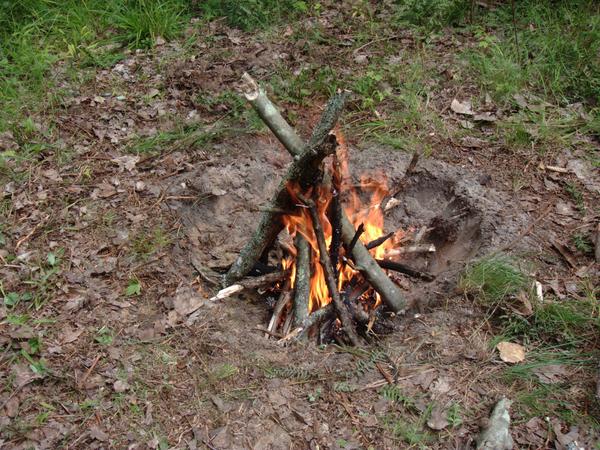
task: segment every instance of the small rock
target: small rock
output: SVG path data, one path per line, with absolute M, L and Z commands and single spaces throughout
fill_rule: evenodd
M 125 381 L 121 380 L 117 380 L 113 385 L 113 390 L 114 388 L 115 392 L 120 393 L 124 392 L 130 389 L 130 385 Z

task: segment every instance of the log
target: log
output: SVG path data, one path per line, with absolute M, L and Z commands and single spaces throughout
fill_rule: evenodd
M 330 128 L 333 128 L 346 99 L 348 93 L 341 93 L 333 96 L 328 103 L 321 119 L 303 153 L 295 157 L 280 185 L 277 192 L 263 213 L 258 226 L 253 235 L 241 252 L 224 277 L 223 286 L 229 286 L 247 274 L 254 266 L 268 246 L 272 244 L 283 227 L 282 212 L 293 206 L 293 202 L 288 189 L 288 185 L 297 183 L 304 190 L 318 182 L 321 174 L 320 165 L 325 157 L 335 152 L 335 137 L 329 135 Z M 325 135 L 324 130 L 329 127 L 329 131 Z
M 310 314 L 301 324 L 302 330 L 298 336 L 298 339 L 304 339 L 312 327 L 313 327 L 321 323 L 335 313 L 334 307 L 331 303 L 323 307 Z
M 308 242 L 301 233 L 297 233 L 295 240 L 295 245 L 297 253 L 296 260 L 295 292 L 294 297 L 294 322 L 295 326 L 300 326 L 309 315 L 310 279 L 311 275 L 310 266 L 310 259 L 311 249 Z
M 315 204 L 311 199 L 299 198 L 308 206 L 312 221 L 314 230 L 318 244 L 320 261 L 324 271 L 328 288 L 336 313 L 340 320 L 344 331 L 354 346 L 360 346 L 360 342 L 354 329 L 352 321 L 340 297 L 332 266 L 328 253 L 323 230 L 320 222 Z
M 374 259 L 363 243 L 359 239 L 352 250 L 351 255 L 356 267 L 366 279 L 380 295 L 383 302 L 394 312 L 398 312 L 404 309 L 406 304 L 398 286 L 389 279 L 387 275 Z M 342 219 L 342 238 L 345 244 L 349 246 L 353 239 L 356 232 L 352 224 L 345 215 Z
M 246 99 L 277 138 L 292 155 L 297 156 L 301 155 L 305 148 L 304 143 L 289 124 L 283 118 L 277 109 L 269 99 L 264 91 L 248 73 L 242 74 L 242 92 Z
M 330 221 L 332 228 L 332 236 L 329 251 L 329 255 L 334 272 L 335 278 L 337 283 L 339 276 L 338 266 L 341 244 L 341 227 L 342 207 L 339 190 L 334 188 L 330 209 L 331 207 Z

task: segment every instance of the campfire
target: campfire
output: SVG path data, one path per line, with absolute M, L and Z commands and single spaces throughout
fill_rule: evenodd
M 412 269 L 390 258 L 401 253 L 408 236 L 403 230 L 393 230 L 386 234 L 384 228 L 384 210 L 394 206 L 385 173 L 363 175 L 359 184 L 354 186 L 349 170 L 347 145 L 341 132 L 335 125 L 349 93 L 340 91 L 330 99 L 308 143 L 304 144 L 297 134 L 283 118 L 264 92 L 249 75 L 243 74 L 244 95 L 265 122 L 294 158 L 274 197 L 263 213 L 257 228 L 223 279 L 225 287 L 215 298 L 221 298 L 245 288 L 268 286 L 280 293 L 274 304 L 272 317 L 264 333 L 286 340 L 303 339 L 316 335 L 321 342 L 336 341 L 360 346 L 363 339 L 368 339 L 376 323 L 384 317 L 382 312 L 398 313 L 404 309 L 405 301 L 398 286 L 388 275 L 387 269 L 430 280 L 430 275 Z M 268 261 L 269 249 L 277 248 L 281 258 L 277 270 Z M 406 173 L 412 172 L 417 162 L 416 153 Z M 253 277 L 247 276 L 260 267 L 263 273 Z

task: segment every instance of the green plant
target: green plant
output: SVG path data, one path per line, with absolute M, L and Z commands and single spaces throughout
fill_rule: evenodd
M 245 30 L 249 30 L 259 28 L 265 28 L 280 22 L 285 18 L 290 18 L 302 13 L 308 13 L 308 6 L 305 1 L 293 0 L 206 0 L 199 5 L 207 21 L 219 17 L 225 17 L 230 25 Z
M 459 403 L 453 402 L 447 412 L 447 419 L 451 427 L 455 428 L 459 426 L 463 423 L 462 417 L 462 413 L 461 408 Z
M 581 212 L 585 212 L 585 204 L 583 194 L 575 184 L 568 181 L 565 185 L 565 190 L 571 197 L 575 203 L 577 207 Z
M 482 18 L 485 24 L 493 30 L 492 43 L 482 27 L 479 28 L 482 45 L 471 61 L 473 66 L 479 73 L 481 83 L 501 99 L 507 100 L 510 95 L 527 86 L 532 88 L 554 101 L 562 104 L 574 101 L 597 101 L 600 97 L 600 67 L 595 63 L 600 46 L 600 23 L 599 4 L 589 0 L 576 0 L 558 3 L 547 1 L 526 0 L 518 2 L 506 2 Z M 513 23 L 513 6 L 515 19 Z
M 588 235 L 580 233 L 575 233 L 571 239 L 576 249 L 581 252 L 585 254 L 592 253 L 593 249 L 593 244 Z
M 129 280 L 128 284 L 125 290 L 125 295 L 129 297 L 132 296 L 136 296 L 140 294 L 142 289 L 141 282 L 137 279 L 133 279 Z
M 123 42 L 134 48 L 151 47 L 159 37 L 169 40 L 177 36 L 180 31 L 186 4 L 180 0 L 126 0 L 114 16 L 114 24 L 119 32 L 116 38 L 119 42 Z
M 470 0 L 396 0 L 395 16 L 396 20 L 414 25 L 421 26 L 428 30 L 437 29 L 448 26 L 459 25 L 470 9 Z
M 147 259 L 170 243 L 169 237 L 161 227 L 155 227 L 152 231 L 146 230 L 142 230 L 134 237 L 132 244 L 132 248 L 136 256 L 142 259 Z
M 113 330 L 106 326 L 103 326 L 97 330 L 94 340 L 101 345 L 108 346 L 112 344 L 114 340 L 114 334 Z
M 529 279 L 516 265 L 514 261 L 503 255 L 493 255 L 481 259 L 469 265 L 461 277 L 459 282 L 459 286 L 463 292 L 477 296 L 483 303 L 490 304 L 500 301 L 509 295 L 514 294 L 527 287 Z

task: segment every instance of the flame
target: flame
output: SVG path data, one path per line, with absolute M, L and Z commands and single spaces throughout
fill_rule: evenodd
M 346 214 L 356 228 L 363 223 L 364 231 L 360 238 L 365 244 L 380 237 L 384 234 L 384 218 L 380 205 L 388 193 L 387 178 L 382 172 L 370 177 L 362 176 L 360 183 L 360 191 L 369 193 L 369 201 L 365 204 L 352 184 L 348 164 L 348 149 L 343 135 L 339 130 L 335 130 L 336 137 L 338 142 L 337 156 L 338 170 L 332 170 L 333 177 L 339 177 L 337 181 L 343 193 L 348 193 L 348 202 L 343 206 Z M 297 202 L 299 207 L 295 209 L 294 213 L 285 215 L 283 219 L 285 227 L 292 239 L 299 233 L 306 239 L 311 248 L 311 269 L 309 313 L 328 304 L 331 300 L 326 283 L 324 271 L 320 263 L 320 254 L 309 211 L 301 205 L 296 196 L 301 188 L 296 184 L 292 184 L 287 187 L 292 199 Z M 319 185 L 315 196 L 312 191 L 304 193 L 305 197 L 312 196 L 318 200 L 316 205 L 328 249 L 332 238 L 332 226 L 327 216 L 327 212 L 333 198 L 332 192 Z M 347 265 L 340 262 L 337 268 L 340 272 L 338 289 L 342 290 L 346 284 L 357 275 L 356 271 Z M 282 261 L 283 269 L 290 269 L 290 276 L 291 286 L 295 285 L 296 272 L 295 255 L 291 255 Z M 383 258 L 386 250 L 393 247 L 393 242 L 397 239 L 391 239 L 370 251 L 375 258 Z

